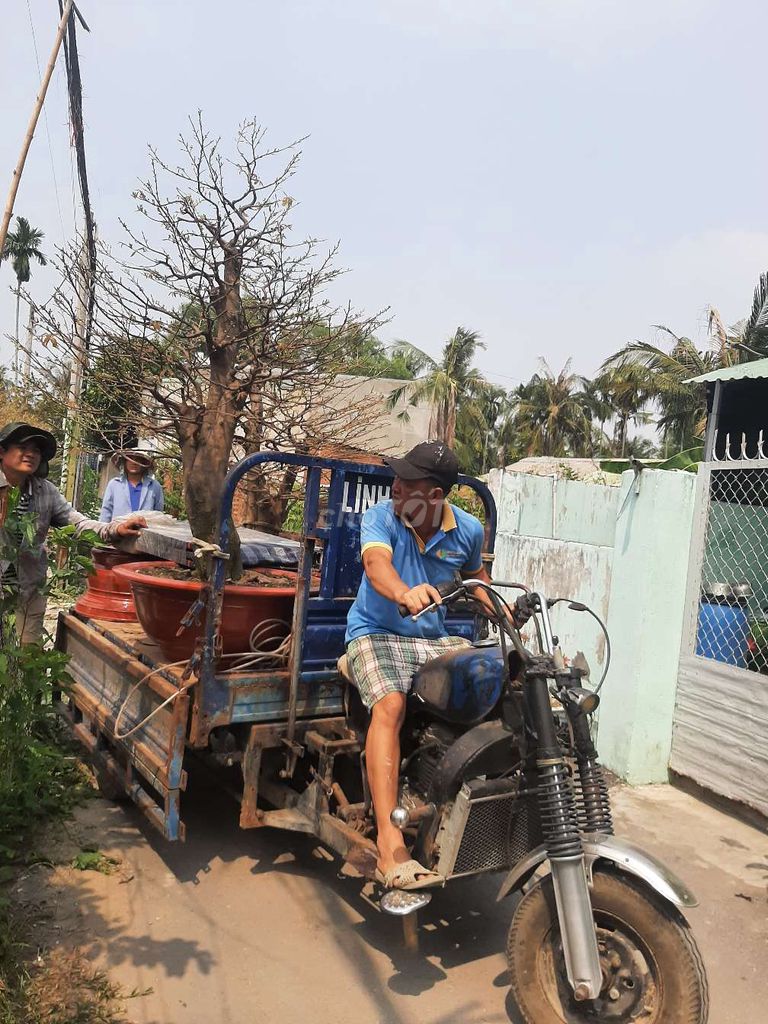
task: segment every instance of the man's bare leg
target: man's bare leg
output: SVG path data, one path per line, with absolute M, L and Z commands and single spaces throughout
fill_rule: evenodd
M 396 864 L 406 861 L 409 857 L 401 831 L 390 822 L 390 815 L 397 803 L 400 754 L 400 731 L 405 713 L 406 695 L 402 693 L 389 693 L 374 705 L 366 742 L 366 766 L 377 826 L 377 843 L 379 855 L 378 868 L 384 874 L 392 870 Z

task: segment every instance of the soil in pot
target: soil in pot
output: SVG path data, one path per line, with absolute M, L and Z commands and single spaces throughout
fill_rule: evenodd
M 168 661 L 183 661 L 192 655 L 198 637 L 204 629 L 205 613 L 200 613 L 200 622 L 183 630 L 180 636 L 176 636 L 182 620 L 200 593 L 201 583 L 174 562 L 164 561 L 155 563 L 141 562 L 117 567 L 115 572 L 130 583 L 138 618 L 147 636 L 157 644 Z M 224 591 L 221 634 L 224 654 L 244 653 L 250 651 L 250 637 L 254 628 L 268 619 L 278 619 L 290 629 L 296 588 L 297 572 L 278 569 L 248 570 L 262 578 L 250 584 L 226 584 Z

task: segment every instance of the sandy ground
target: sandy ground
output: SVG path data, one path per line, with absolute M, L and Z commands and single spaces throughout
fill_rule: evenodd
M 166 844 L 134 811 L 96 799 L 78 812 L 59 859 L 69 859 L 78 848 L 93 842 L 121 862 L 113 875 L 36 867 L 21 884 L 27 899 L 48 905 L 50 938 L 70 944 L 80 938 L 89 956 L 128 990 L 153 990 L 128 1003 L 128 1016 L 136 1024 L 305 1024 L 492 1024 L 513 1020 L 503 951 L 511 910 L 510 903 L 496 904 L 497 877 L 455 884 L 439 894 L 421 915 L 421 953 L 415 956 L 404 951 L 400 921 L 379 913 L 361 894 L 361 881 L 340 875 L 337 864 L 307 837 L 267 830 L 239 831 L 235 804 L 203 773 L 193 773 L 183 809 L 189 834 L 186 844 Z M 693 888 L 702 904 L 688 915 L 708 967 L 712 1001 L 710 1024 L 760 1024 L 768 1019 L 768 836 L 672 787 L 662 786 L 614 790 L 617 830 L 656 853 Z

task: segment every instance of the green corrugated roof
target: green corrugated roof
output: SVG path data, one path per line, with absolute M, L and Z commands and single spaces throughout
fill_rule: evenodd
M 747 379 L 768 378 L 768 357 L 720 369 L 686 380 L 685 383 L 695 383 Z

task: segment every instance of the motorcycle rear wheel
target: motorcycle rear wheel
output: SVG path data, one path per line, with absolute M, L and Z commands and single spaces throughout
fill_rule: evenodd
M 641 884 L 622 874 L 596 869 L 591 893 L 604 979 L 599 1000 L 576 1002 L 567 979 L 551 878 L 547 877 L 526 893 L 516 909 L 508 935 L 507 951 L 510 968 L 512 994 L 525 1024 L 670 1024 L 706 1024 L 708 1017 L 708 991 L 705 971 L 699 952 L 682 915 Z

